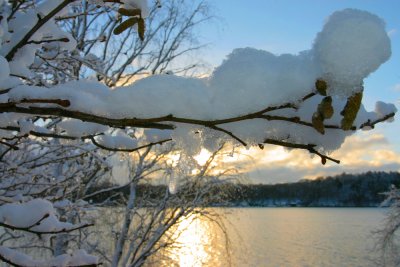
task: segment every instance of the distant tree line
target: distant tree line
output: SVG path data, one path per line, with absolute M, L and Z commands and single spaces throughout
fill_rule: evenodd
M 261 206 L 305 206 L 309 207 L 318 206 L 379 206 L 386 197 L 382 193 L 388 191 L 391 185 L 400 186 L 400 173 L 396 172 L 367 172 L 360 174 L 348 174 L 344 173 L 336 176 L 320 177 L 313 180 L 301 180 L 295 183 L 286 183 L 270 185 L 265 184 L 251 185 L 240 185 L 241 194 L 238 194 L 236 199 L 232 200 L 236 202 L 236 205 Z
M 350 174 L 344 173 L 336 176 L 320 177 L 312 180 L 304 179 L 294 183 L 266 184 L 230 184 L 224 183 L 220 185 L 216 184 L 209 193 L 210 195 L 221 194 L 220 202 L 206 202 L 211 206 L 294 206 L 317 207 L 342 206 L 347 207 L 360 207 L 379 206 L 385 198 L 384 192 L 388 191 L 391 185 L 400 186 L 400 172 L 367 172 L 360 174 Z M 141 184 L 138 193 L 138 198 L 159 199 L 168 188 L 164 185 L 157 185 Z M 90 200 L 94 202 L 101 202 L 112 195 L 122 203 L 127 197 L 129 190 L 128 186 L 125 188 L 120 188 L 113 192 L 107 192 L 98 195 Z M 190 192 L 179 192 L 178 190 L 177 194 L 185 194 L 189 199 L 191 196 Z M 103 184 L 102 187 L 109 187 L 109 184 Z

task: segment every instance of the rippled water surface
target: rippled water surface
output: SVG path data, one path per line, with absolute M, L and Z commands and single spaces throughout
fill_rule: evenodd
M 179 227 L 183 232 L 178 239 L 181 243 L 180 247 L 172 249 L 168 252 L 170 259 L 162 263 L 166 266 L 229 266 L 229 261 L 232 266 L 376 266 L 370 259 L 377 254 L 373 252 L 374 240 L 371 236 L 371 232 L 377 229 L 384 218 L 385 210 L 377 208 L 236 208 L 232 209 L 221 209 L 223 216 L 227 219 L 226 230 L 230 239 L 229 246 L 231 252 L 229 257 L 226 251 L 227 244 L 222 231 L 216 225 L 201 219 L 190 224 L 183 221 Z

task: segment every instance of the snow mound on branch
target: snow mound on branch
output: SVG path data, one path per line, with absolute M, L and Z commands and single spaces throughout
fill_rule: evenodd
M 14 99 L 19 99 L 34 95 L 39 98 L 50 97 L 64 97 L 73 100 L 71 108 L 119 118 L 128 117 L 150 118 L 170 115 L 207 120 L 231 117 L 257 111 L 269 106 L 295 101 L 313 90 L 315 81 L 322 76 L 329 80 L 329 95 L 341 95 L 348 96 L 359 90 L 363 79 L 390 57 L 390 42 L 385 30 L 383 21 L 374 15 L 363 11 L 347 9 L 335 13 L 330 17 L 323 30 L 318 35 L 312 50 L 295 55 L 283 55 L 277 56 L 265 51 L 250 48 L 236 49 L 227 58 L 221 66 L 217 67 L 209 79 L 188 78 L 171 75 L 157 75 L 142 79 L 129 86 L 109 90 L 107 87 L 87 82 L 71 82 L 51 89 L 26 87 L 15 88 L 9 95 Z
M 119 130 L 116 131 L 116 132 L 111 135 L 103 135 L 96 137 L 96 141 L 105 147 L 113 149 L 113 148 L 118 149 L 116 148 L 123 149 L 133 149 L 137 147 L 138 143 L 136 139 L 134 139 L 128 135 L 123 131 Z
M 11 203 L 0 206 L 0 222 L 17 228 L 28 228 L 33 231 L 38 232 L 50 232 L 59 231 L 63 229 L 69 229 L 73 228 L 73 225 L 69 223 L 60 222 L 55 215 L 56 213 L 54 209 L 52 204 L 48 201 L 41 199 L 34 199 L 24 203 Z
M 389 59 L 391 52 L 391 47 L 390 40 L 385 30 L 385 23 L 378 17 L 368 12 L 352 9 L 347 9 L 332 14 L 325 25 L 323 31 L 318 34 L 313 47 L 317 61 L 320 65 L 323 76 L 331 83 L 330 94 L 349 96 L 355 91 L 360 89 L 363 79 L 373 72 L 384 62 Z
M 36 260 L 27 255 L 12 249 L 0 245 L 0 255 L 5 259 L 19 266 L 34 267 L 48 267 L 79 266 L 83 266 L 98 265 L 98 258 L 94 256 L 88 255 L 85 251 L 81 249 L 76 251 L 71 254 L 66 254 L 60 255 L 52 259 L 46 260 Z
M 144 136 L 146 141 L 150 143 L 154 143 L 163 140 L 170 139 L 171 137 L 172 131 L 170 130 L 166 130 L 150 129 L 146 129 L 145 131 L 144 129 L 143 136 Z
M 292 102 L 297 100 L 310 92 L 314 86 L 318 71 L 309 52 L 305 52 L 298 55 L 292 55 L 286 54 L 278 56 L 272 54 L 266 51 L 249 48 L 235 49 L 223 63 L 220 67 L 216 68 L 211 77 L 209 83 L 213 97 L 213 104 L 218 107 L 219 111 L 217 114 L 224 114 L 220 117 L 239 115 L 244 113 L 262 109 L 272 105 L 278 105 L 285 102 Z
M 385 103 L 381 101 L 377 101 L 375 107 L 375 113 L 381 118 L 382 118 L 387 115 L 392 113 L 396 113 L 397 111 L 397 109 L 394 104 L 389 103 Z M 393 116 L 392 118 L 387 121 L 391 122 L 394 120 Z
M 70 136 L 81 137 L 81 136 L 92 135 L 103 132 L 107 130 L 107 127 L 99 124 L 87 122 L 84 122 L 80 120 L 72 119 L 66 119 L 57 124 L 57 126 L 61 131 L 65 131 L 66 134 Z
M 211 92 L 203 80 L 195 78 L 191 78 L 168 75 L 155 75 L 138 81 L 132 85 L 124 87 L 120 87 L 115 89 L 110 97 L 113 98 L 111 103 L 113 110 L 119 110 L 121 116 L 129 116 L 133 113 L 138 117 L 147 118 L 163 116 L 171 114 L 178 116 L 190 118 L 199 118 L 210 119 L 219 113 L 214 113 L 211 109 L 210 102 Z M 115 103 L 119 105 L 112 105 Z
M 16 100 L 35 96 L 37 98 L 65 98 L 71 100 L 71 109 L 83 111 L 116 118 L 134 117 L 149 118 L 173 115 L 179 117 L 192 118 L 206 120 L 227 118 L 261 110 L 266 107 L 296 101 L 313 90 L 315 81 L 322 76 L 328 79 L 330 95 L 343 95 L 348 96 L 359 90 L 363 79 L 390 57 L 390 43 L 384 28 L 384 24 L 378 17 L 363 11 L 348 9 L 335 13 L 330 17 L 323 30 L 318 36 L 313 49 L 296 55 L 283 55 L 277 56 L 265 51 L 250 48 L 236 49 L 228 57 L 221 66 L 217 67 L 209 79 L 188 78 L 171 75 L 157 75 L 142 79 L 129 86 L 109 90 L 106 86 L 87 82 L 72 82 L 49 89 L 29 86 L 17 87 L 10 92 L 11 99 Z
M 305 144 L 315 144 L 320 149 L 331 151 L 337 149 L 351 131 L 343 132 L 340 127 L 343 116 L 339 115 L 347 103 L 345 97 L 351 96 L 362 89 L 363 80 L 389 58 L 391 51 L 390 42 L 381 19 L 367 12 L 351 9 L 347 9 L 334 13 L 327 21 L 322 31 L 317 35 L 313 48 L 297 55 L 274 55 L 268 52 L 251 48 L 236 49 L 227 58 L 221 66 L 217 67 L 208 79 L 189 78 L 170 75 L 157 75 L 142 79 L 129 86 L 111 89 L 99 83 L 84 81 L 69 82 L 50 88 L 27 86 L 19 86 L 14 88 L 5 96 L 0 97 L 0 102 L 19 101 L 26 99 L 55 99 L 68 100 L 71 104 L 67 109 L 104 117 L 121 120 L 140 118 L 144 123 L 162 121 L 167 124 L 177 127 L 170 136 L 194 153 L 208 138 L 210 132 L 199 126 L 183 130 L 178 122 L 193 124 L 199 122 L 225 119 L 261 111 L 268 107 L 292 104 L 296 106 L 297 110 L 288 108 L 263 114 L 282 116 L 287 120 L 271 120 L 267 118 L 230 123 L 218 123 L 219 127 L 228 131 L 250 145 L 261 143 L 267 138 Z M 324 135 L 317 133 L 310 123 L 301 125 L 290 119 L 297 118 L 309 123 L 323 97 L 318 95 L 304 102 L 302 98 L 315 90 L 315 81 L 323 78 L 328 84 L 328 93 L 332 98 L 334 113 L 333 117 L 324 121 L 329 125 L 335 125 L 338 129 L 327 128 Z M 378 109 L 374 112 L 366 112 L 362 107 L 353 126 L 359 127 L 363 122 L 384 118 L 388 109 Z M 109 137 L 105 136 L 95 139 L 102 143 L 119 147 L 122 143 L 131 146 L 136 142 L 124 137 Z M 138 1 L 123 1 L 137 5 Z M 44 104 L 29 104 L 40 108 Z M 174 122 L 168 119 L 173 117 L 179 118 Z M 77 125 L 71 129 L 80 129 Z M 154 141 L 161 140 L 148 137 Z M 81 128 L 78 132 L 85 133 Z

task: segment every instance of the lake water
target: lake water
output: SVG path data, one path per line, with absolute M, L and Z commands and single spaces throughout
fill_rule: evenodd
M 163 252 L 163 258 L 158 253 L 145 265 L 153 267 L 220 267 L 230 266 L 245 267 L 249 266 L 260 267 L 315 267 L 349 267 L 358 266 L 362 267 L 377 266 L 372 260 L 378 256 L 374 249 L 375 240 L 371 233 L 376 230 L 382 225 L 387 209 L 375 208 L 213 208 L 205 210 L 220 215 L 216 224 L 204 219 L 193 220 L 185 219 L 174 229 L 176 233 L 180 233 L 177 246 Z M 113 244 L 107 224 L 98 221 L 99 230 L 103 233 L 101 239 L 109 252 L 113 249 Z M 30 253 L 26 251 L 36 258 L 43 258 L 45 254 Z M 6 266 L 0 262 L 0 266 Z M 102 218 L 110 216 L 99 216 Z
M 180 248 L 175 248 L 168 252 L 170 259 L 161 264 L 167 266 L 230 266 L 291 266 L 363 266 L 377 266 L 370 260 L 378 254 L 373 251 L 374 240 L 370 233 L 377 229 L 382 223 L 386 210 L 377 208 L 234 208 L 232 209 L 221 209 L 226 220 L 225 225 L 230 241 L 228 247 L 231 253 L 227 253 L 227 244 L 223 233 L 217 225 L 204 220 L 198 220 L 191 224 L 186 224 L 184 220 L 179 227 L 184 230 L 178 239 L 182 244 Z

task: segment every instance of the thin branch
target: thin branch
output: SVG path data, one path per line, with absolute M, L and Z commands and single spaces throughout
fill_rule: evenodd
M 28 227 L 27 228 L 27 229 L 31 229 L 36 226 L 39 226 L 43 220 L 44 220 L 49 217 L 49 214 L 45 214 L 44 216 L 35 223 Z
M 263 143 L 268 144 L 276 145 L 289 148 L 300 149 L 309 151 L 311 154 L 315 154 L 319 156 L 323 165 L 326 164 L 326 161 L 329 160 L 334 162 L 340 165 L 340 161 L 336 159 L 330 157 L 319 152 L 315 149 L 316 145 L 312 144 L 299 144 L 281 141 L 276 140 L 272 139 L 265 139 Z M 263 148 L 261 144 L 259 148 Z
M 208 127 L 217 131 L 221 131 L 221 132 L 225 133 L 230 136 L 234 139 L 241 143 L 242 145 L 246 147 L 247 145 L 247 143 L 242 140 L 231 132 L 222 128 L 215 126 L 210 126 Z
M 151 120 L 143 119 L 138 119 L 134 118 L 130 119 L 125 118 L 119 119 L 109 118 L 82 112 L 79 111 L 67 110 L 61 108 L 53 107 L 20 107 L 15 103 L 9 102 L 11 103 L 0 103 L 0 113 L 7 112 L 21 113 L 28 114 L 37 115 L 56 116 L 69 118 L 73 118 L 88 122 L 92 122 L 117 128 L 124 128 L 128 126 L 135 127 L 143 128 L 166 129 L 174 129 L 173 125 L 157 123 L 152 122 Z M 162 119 L 158 119 L 158 121 L 162 121 Z
M 44 43 L 59 42 L 67 42 L 71 41 L 67 38 L 61 38 L 57 39 L 47 39 L 38 41 L 34 40 L 28 41 L 27 44 L 40 44 Z
M 35 104 L 55 104 L 59 105 L 63 107 L 68 107 L 70 106 L 70 102 L 69 100 L 55 99 L 23 99 L 18 102 L 14 102 L 0 103 L 0 109 L 2 108 L 13 107 L 20 104 L 26 104 L 24 103 Z
M 0 140 L 0 144 L 2 144 L 9 147 L 10 148 L 14 150 L 19 150 L 18 146 L 11 144 L 10 144 L 6 142 L 4 142 Z
M 285 121 L 300 125 L 307 126 L 313 128 L 314 128 L 313 124 L 309 122 L 304 121 L 299 117 L 290 117 L 278 116 L 266 115 L 262 115 L 259 117 L 270 121 Z M 334 125 L 324 125 L 324 128 L 333 129 L 344 130 L 340 127 L 342 126 Z M 355 131 L 357 128 L 354 126 L 349 129 Z
M 156 145 L 160 145 L 167 142 L 172 141 L 172 139 L 167 139 L 156 142 L 152 142 L 135 148 L 130 149 L 124 148 L 111 148 L 103 145 L 97 142 L 94 137 L 90 137 L 90 139 L 94 145 L 95 145 L 100 148 L 110 151 L 119 152 L 132 152 L 136 151 Z
M 69 140 L 84 140 L 89 139 L 94 136 L 90 135 L 91 136 L 84 136 L 80 137 L 70 136 L 61 134 L 49 133 L 34 131 L 30 131 L 30 132 L 24 135 L 24 137 L 28 137 L 26 136 L 30 135 L 37 137 L 48 138 L 53 138 Z M 12 126 L 9 126 L 5 127 L 0 127 L 1 130 L 11 131 L 15 131 L 20 132 L 20 127 Z
M 12 88 L 7 88 L 9 89 L 1 89 L 0 91 L 0 95 L 8 93 L 11 89 Z
M 30 131 L 29 133 L 24 136 L 26 136 L 30 135 L 38 137 L 47 138 L 53 138 L 69 140 L 91 140 L 92 143 L 96 146 L 102 149 L 110 151 L 119 152 L 132 152 L 140 150 L 144 148 L 150 147 L 156 145 L 160 145 L 173 140 L 171 139 L 167 139 L 156 142 L 152 142 L 135 148 L 130 149 L 124 148 L 111 148 L 101 144 L 95 140 L 96 135 L 90 135 L 79 137 L 72 136 L 52 133 L 46 133 L 34 131 Z M 14 131 L 20 131 L 20 127 L 10 126 L 6 126 L 8 127 L 0 127 L 1 130 Z M 6 143 L 3 144 L 6 145 L 14 149 L 14 150 L 18 150 L 18 147 Z M 4 143 L 1 140 L 0 143 Z
M 4 256 L 0 253 L 0 260 L 10 265 L 10 266 L 19 267 L 24 267 L 26 266 L 19 265 L 13 262 L 9 259 Z
M 360 125 L 359 129 L 363 129 L 365 127 L 369 127 L 374 128 L 376 124 L 381 123 L 379 122 L 383 122 L 389 119 L 394 117 L 395 115 L 395 113 L 392 113 L 388 114 L 381 118 L 373 121 L 369 120 L 366 122 Z

